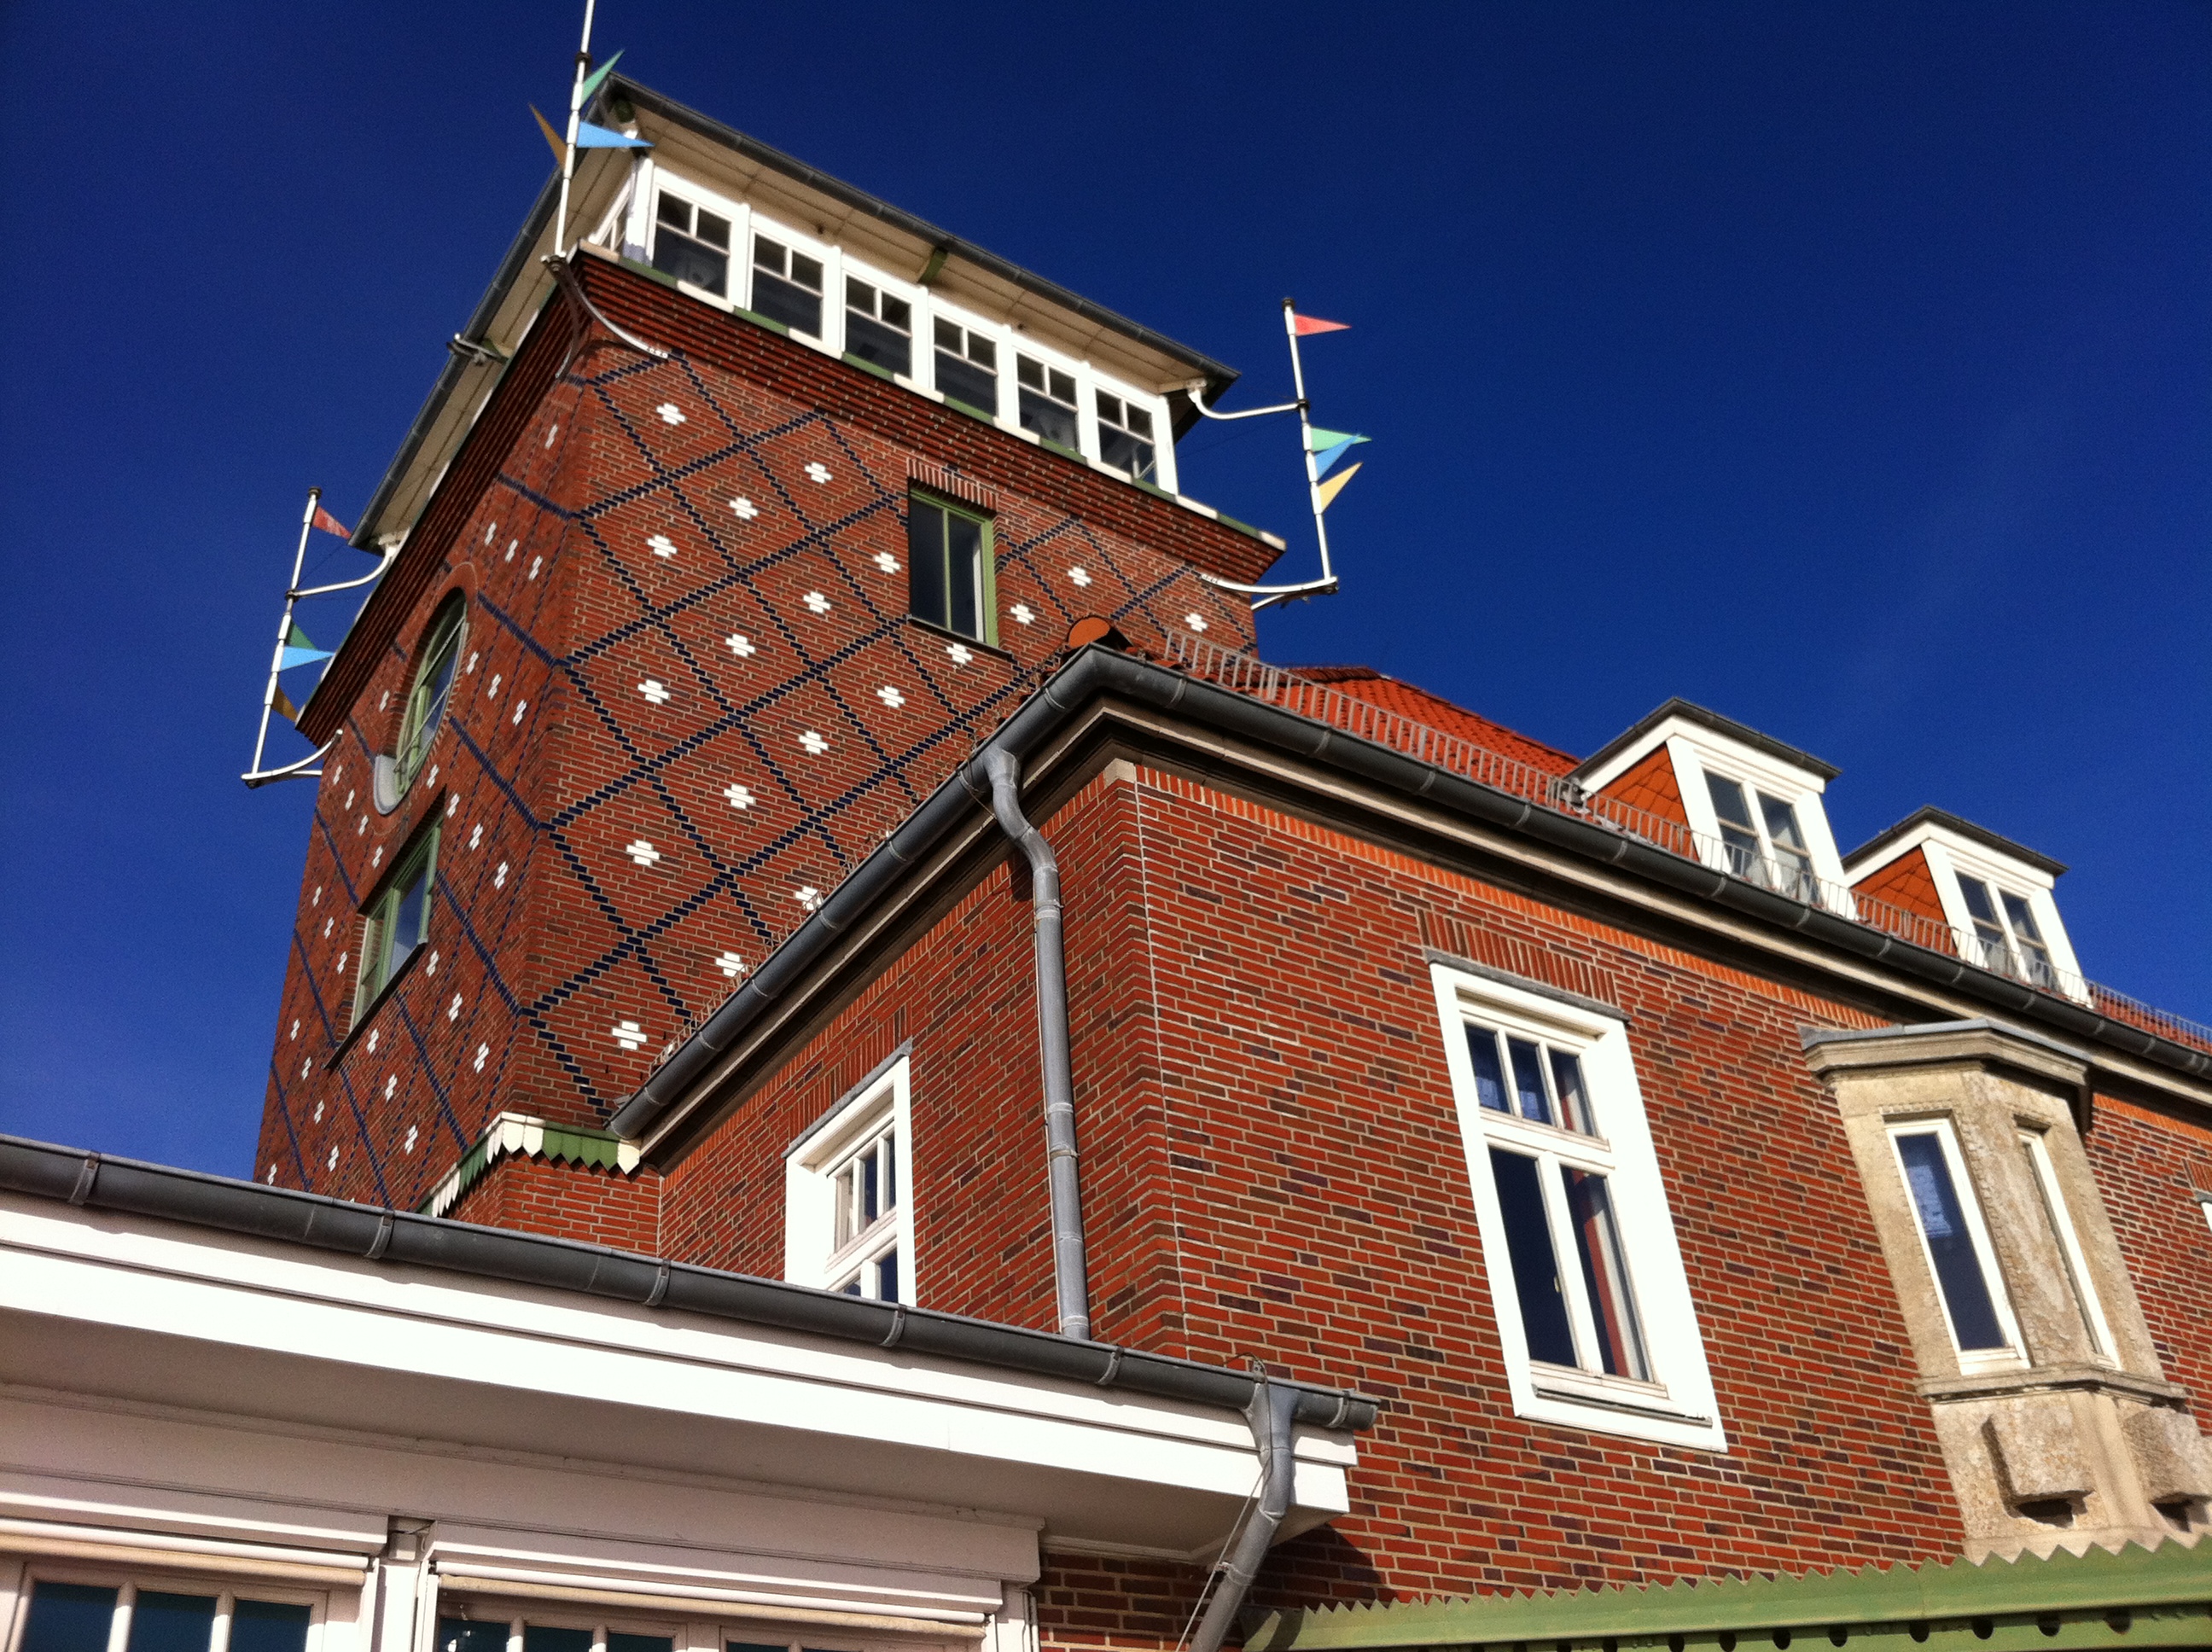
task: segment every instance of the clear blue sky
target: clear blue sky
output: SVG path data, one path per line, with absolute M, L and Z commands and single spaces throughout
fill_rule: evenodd
M 2212 10 L 2201 4 L 1598 4 L 732 7 L 603 0 L 599 44 L 647 82 L 1247 370 L 1244 405 L 1283 388 L 1278 298 L 1356 325 L 1309 352 L 1322 422 L 1374 435 L 1366 469 L 1334 513 L 1346 592 L 1267 623 L 1273 659 L 1370 662 L 1569 749 L 1588 752 L 1670 694 L 1693 698 L 1839 763 L 1830 814 L 1845 847 L 1932 801 L 2072 863 L 2059 898 L 2088 973 L 2166 1006 L 2212 1020 L 2207 528 L 2212 525 Z M 20 98 L 4 129 L 6 425 L 0 455 L 8 893 L 0 905 L 0 1128 L 237 1174 L 248 1170 L 311 802 L 306 785 L 249 794 L 238 785 L 303 489 L 316 482 L 349 521 L 366 501 L 549 164 L 524 104 L 559 102 L 576 21 L 565 4 L 305 6 L 211 3 L 0 8 L 0 46 Z M 1293 459 L 1279 430 L 1243 426 L 1185 443 L 1186 489 L 1302 540 Z

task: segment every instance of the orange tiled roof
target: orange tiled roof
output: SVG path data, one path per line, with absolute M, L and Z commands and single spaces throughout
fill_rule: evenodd
M 1370 667 L 1353 665 L 1320 665 L 1285 667 L 1299 678 L 1328 685 L 1346 695 L 1375 703 L 1407 718 L 1473 742 L 1553 774 L 1568 774 L 1579 765 L 1579 759 L 1491 720 L 1412 684 L 1389 677 Z

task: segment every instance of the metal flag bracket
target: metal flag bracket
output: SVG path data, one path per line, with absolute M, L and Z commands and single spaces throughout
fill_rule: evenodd
M 1334 489 L 1343 484 L 1341 477 L 1324 493 L 1314 449 L 1314 437 L 1298 343 L 1300 329 L 1293 299 L 1282 300 L 1284 323 L 1292 370 L 1295 399 L 1288 404 L 1221 413 L 1206 406 L 1204 381 L 1194 382 L 1188 391 L 1194 406 L 1206 418 L 1224 422 L 1291 412 L 1298 416 L 1303 454 L 1322 571 L 1317 580 L 1283 585 L 1260 585 L 1235 582 L 1200 571 L 1200 578 L 1212 586 L 1251 598 L 1255 611 L 1280 604 L 1337 592 L 1340 584 L 1334 574 L 1324 515 Z M 1340 324 L 1326 324 L 1328 330 L 1337 331 Z

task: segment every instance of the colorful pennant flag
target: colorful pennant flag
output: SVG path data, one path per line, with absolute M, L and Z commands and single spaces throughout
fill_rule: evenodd
M 352 531 L 318 504 L 314 510 L 312 520 L 313 528 L 350 541 Z
M 296 725 L 301 713 L 280 686 L 274 691 L 272 708 L 288 720 Z
M 1325 474 L 1352 446 L 1370 441 L 1370 438 L 1358 434 L 1313 428 L 1309 429 L 1307 439 L 1309 449 L 1315 455 L 1316 476 Z
M 333 652 L 319 649 L 295 621 L 290 627 L 286 643 L 281 652 L 278 667 L 280 671 L 333 657 Z
M 530 109 L 553 154 L 556 167 L 565 163 L 565 149 L 562 138 L 543 114 L 532 104 Z
M 594 94 L 623 53 L 618 50 L 612 57 L 589 75 L 582 84 L 579 107 L 588 107 Z
M 1362 467 L 1362 464 L 1355 463 L 1341 473 L 1320 484 L 1316 490 L 1317 508 L 1325 512 L 1339 495 Z
M 648 141 L 580 120 L 576 142 L 579 149 L 650 149 L 654 146 Z
M 1293 312 L 1294 331 L 1297 336 L 1303 337 L 1339 331 L 1349 330 L 1350 325 L 1299 314 Z

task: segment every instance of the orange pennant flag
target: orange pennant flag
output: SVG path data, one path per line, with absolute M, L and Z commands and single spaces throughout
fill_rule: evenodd
M 350 541 L 352 531 L 325 510 L 318 505 L 313 512 L 313 525 L 316 529 Z
M 296 725 L 300 714 L 298 709 L 280 686 L 275 690 L 272 701 L 273 708 L 289 721 Z
M 1340 331 L 1349 330 L 1350 325 L 1299 314 L 1293 312 L 1294 331 L 1300 337 Z
M 532 104 L 531 111 L 553 153 L 556 167 L 565 165 L 565 147 L 561 137 L 542 113 Z

